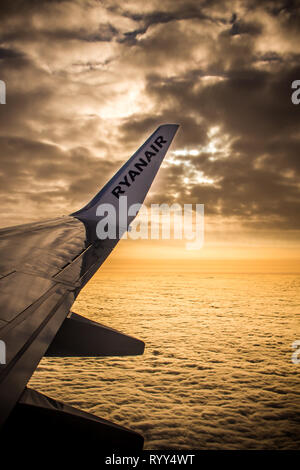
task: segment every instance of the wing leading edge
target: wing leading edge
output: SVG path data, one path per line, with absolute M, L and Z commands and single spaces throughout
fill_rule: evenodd
M 83 208 L 69 216 L 33 224 L 0 230 L 0 338 L 6 346 L 6 364 L 0 364 L 0 426 L 2 434 L 24 418 L 29 409 L 35 410 L 31 413 L 32 420 L 36 422 L 37 435 L 41 432 L 40 425 L 47 427 L 46 415 L 52 422 L 57 413 L 56 406 L 46 406 L 47 398 L 38 400 L 40 404 L 34 407 L 28 398 L 34 396 L 26 391 L 26 385 L 43 355 L 76 356 L 92 356 L 142 354 L 144 349 L 143 342 L 74 314 L 70 315 L 71 306 L 82 288 L 99 268 L 118 242 L 122 234 L 114 239 L 98 240 L 96 232 L 98 219 L 97 210 L 99 204 L 111 204 L 118 212 L 121 195 L 126 195 L 128 206 L 143 202 L 179 126 L 168 124 L 159 127 L 140 148 L 92 200 Z M 70 407 L 60 406 L 59 423 L 65 422 L 67 427 L 69 422 L 82 423 L 84 430 L 90 417 L 82 415 L 74 420 L 72 414 L 77 415 Z M 118 427 L 117 438 L 111 442 L 112 446 L 124 440 L 132 439 L 132 445 L 139 447 L 142 441 L 139 435 L 124 428 Z M 101 440 L 109 423 L 94 419 L 92 428 L 95 436 Z M 125 231 L 135 216 L 127 219 Z M 111 422 L 112 429 L 109 435 L 114 436 L 114 426 Z

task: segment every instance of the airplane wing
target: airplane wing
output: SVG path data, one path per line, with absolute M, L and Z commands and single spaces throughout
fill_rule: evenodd
M 61 403 L 25 387 L 43 356 L 94 356 L 143 354 L 144 342 L 70 312 L 73 303 L 82 288 L 98 269 L 116 245 L 134 217 L 125 220 L 117 214 L 116 225 L 121 228 L 114 239 L 100 239 L 97 235 L 97 225 L 100 219 L 98 205 L 109 204 L 118 212 L 121 196 L 126 196 L 128 206 L 135 203 L 143 203 L 146 195 L 177 130 L 178 125 L 168 124 L 160 126 L 94 198 L 82 209 L 68 216 L 37 223 L 7 228 L 0 230 L 0 341 L 1 348 L 0 367 L 0 435 L 1 443 L 20 437 L 24 443 L 30 421 L 31 429 L 36 429 L 36 438 L 46 436 L 57 439 L 69 437 L 73 443 L 85 437 L 106 447 L 129 448 L 142 448 L 143 438 L 137 433 Z

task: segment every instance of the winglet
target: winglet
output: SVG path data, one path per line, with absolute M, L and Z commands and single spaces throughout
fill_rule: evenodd
M 94 198 L 85 206 L 81 209 L 71 214 L 73 216 L 79 219 L 87 222 L 95 219 L 97 208 L 99 204 L 111 204 L 118 210 L 120 196 L 127 196 L 127 206 L 138 203 L 142 204 L 147 194 L 155 176 L 172 141 L 179 126 L 176 124 L 166 124 L 158 127 L 155 131 L 137 151 L 121 168 Z

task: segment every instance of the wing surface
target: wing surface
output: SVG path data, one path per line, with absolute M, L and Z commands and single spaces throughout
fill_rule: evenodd
M 112 354 L 142 354 L 144 347 L 143 342 L 70 313 L 71 306 L 82 288 L 99 268 L 111 252 L 135 216 L 128 218 L 120 234 L 114 239 L 98 239 L 96 231 L 99 220 L 99 204 L 110 204 L 119 212 L 120 196 L 126 196 L 128 205 L 143 202 L 169 146 L 179 126 L 167 124 L 159 127 L 152 135 L 104 187 L 85 207 L 69 216 L 0 230 L 0 339 L 6 347 L 6 364 L 0 364 L 0 429 L 12 414 L 16 421 L 16 403 L 21 407 L 26 385 L 44 354 L 63 356 L 98 356 Z M 122 222 L 117 218 L 117 226 Z

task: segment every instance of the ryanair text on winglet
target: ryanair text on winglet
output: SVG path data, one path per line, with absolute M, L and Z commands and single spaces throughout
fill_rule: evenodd
M 135 181 L 136 177 L 140 175 L 145 167 L 147 167 L 151 160 L 167 142 L 162 136 L 158 136 L 155 140 L 144 153 L 146 159 L 140 158 L 138 162 L 134 164 L 135 169 L 129 170 L 127 175 L 124 176 L 123 180 L 119 181 L 119 184 L 111 191 L 114 196 L 119 200 L 120 195 L 126 193 L 126 188 L 131 186 L 131 184 Z

